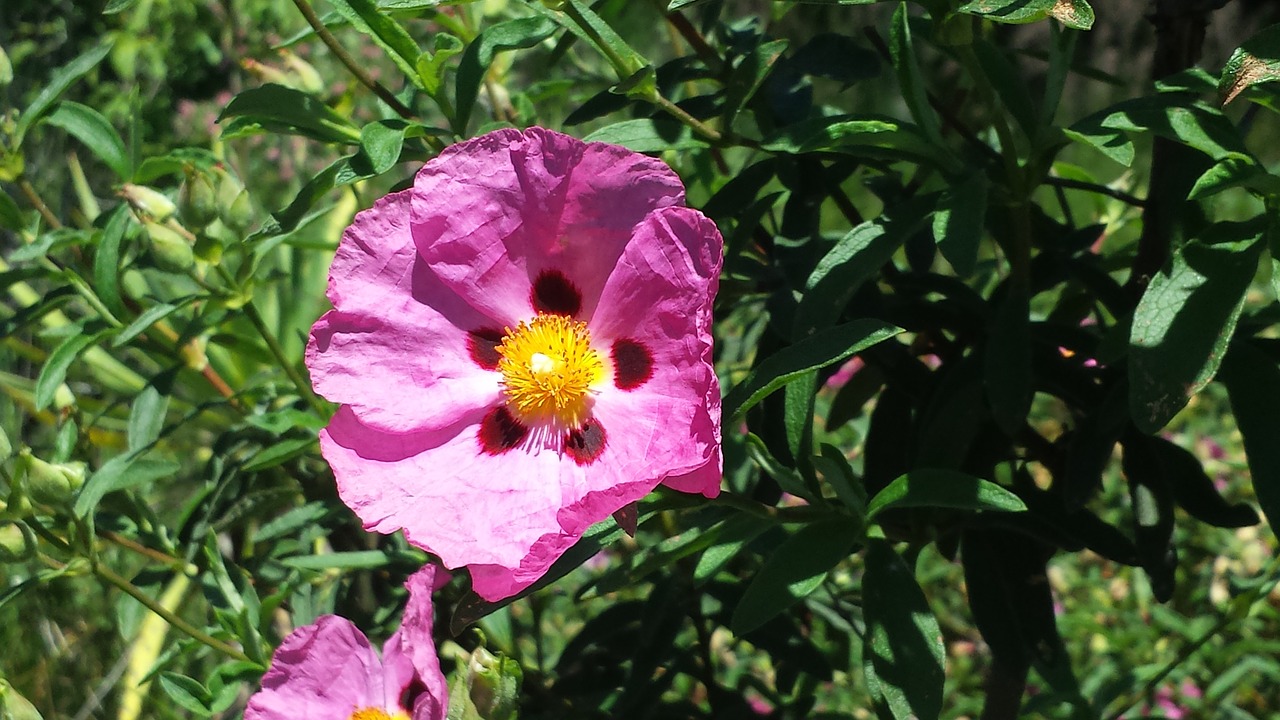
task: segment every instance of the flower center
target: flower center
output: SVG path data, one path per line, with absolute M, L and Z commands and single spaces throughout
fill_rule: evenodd
M 399 711 L 393 715 L 381 709 L 372 707 L 368 707 L 361 709 L 357 709 L 349 716 L 348 720 L 409 720 L 409 716 L 404 711 Z
M 589 388 L 604 377 L 604 365 L 600 356 L 591 346 L 591 336 L 585 324 L 560 315 L 540 314 L 530 322 L 521 321 L 514 330 L 508 328 L 496 350 L 500 357 L 498 365 L 508 405 L 520 421 L 536 424 L 554 424 L 567 429 L 578 428 L 589 416 Z

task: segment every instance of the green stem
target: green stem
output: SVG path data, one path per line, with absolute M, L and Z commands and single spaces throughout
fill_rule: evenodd
M 653 101 L 662 109 L 707 139 L 715 143 L 723 141 L 723 135 L 718 131 L 695 118 L 673 102 L 659 94 L 655 94 Z
M 254 662 L 240 650 L 206 633 L 170 611 L 127 580 L 108 568 L 95 563 L 93 568 L 95 575 L 126 593 L 174 627 L 194 639 L 236 660 L 244 662 Z
M 794 523 L 807 522 L 817 518 L 831 517 L 835 514 L 826 509 L 812 506 L 788 507 L 782 508 L 764 504 L 752 499 L 730 492 L 722 492 L 710 502 L 737 510 L 756 517 L 778 523 Z
M 391 91 L 369 75 L 345 49 L 329 31 L 306 0 L 293 0 L 294 4 L 321 40 L 357 80 L 368 88 L 404 119 L 412 121 L 416 117 L 413 111 L 399 100 Z

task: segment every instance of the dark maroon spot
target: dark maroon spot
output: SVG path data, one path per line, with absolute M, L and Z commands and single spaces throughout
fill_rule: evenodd
M 519 445 L 529 433 L 528 428 L 521 424 L 510 412 L 505 406 L 492 409 L 482 420 L 478 432 L 478 438 L 482 451 L 490 455 L 499 455 Z
M 582 309 L 582 294 L 564 274 L 557 270 L 544 270 L 535 279 L 532 286 L 530 299 L 532 306 L 537 312 L 562 315 L 573 317 Z
M 634 340 L 628 339 L 618 339 L 612 345 L 611 354 L 614 370 L 614 385 L 621 390 L 632 390 L 642 385 L 652 377 L 654 365 L 652 356 L 645 346 Z
M 600 457 L 606 445 L 606 434 L 601 424 L 594 419 L 590 419 L 579 428 L 566 432 L 564 443 L 565 452 L 579 465 L 584 466 L 590 464 Z
M 497 370 L 501 356 L 496 350 L 503 338 L 502 331 L 490 328 L 481 328 L 468 333 L 467 341 L 468 351 L 471 358 L 477 365 L 488 370 Z

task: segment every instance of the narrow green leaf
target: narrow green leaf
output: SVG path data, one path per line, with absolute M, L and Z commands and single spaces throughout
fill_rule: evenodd
M 863 535 L 864 528 L 853 518 L 840 518 L 806 525 L 776 548 L 748 586 L 732 616 L 729 628 L 738 636 L 756 629 L 817 589 L 825 579 L 829 571 L 850 554 Z
M 972 274 L 975 267 L 981 240 L 984 232 L 989 188 L 990 184 L 985 172 L 975 172 L 956 180 L 954 184 L 942 193 L 933 218 L 932 231 L 939 250 L 952 266 L 958 276 L 963 278 Z
M 314 446 L 317 440 L 313 437 L 283 440 L 267 447 L 253 456 L 243 467 L 244 472 L 254 472 L 272 467 L 276 467 L 293 458 L 301 455 Z
M 209 717 L 213 714 L 210 705 L 212 698 L 208 690 L 195 679 L 170 671 L 162 671 L 158 677 L 159 683 L 172 700 L 185 709 L 196 714 L 201 717 Z
M 886 540 L 875 538 L 868 540 L 862 586 L 866 636 L 865 652 L 869 654 L 881 695 L 895 718 L 937 718 L 941 714 L 944 682 L 944 650 L 939 625 L 910 568 Z
M 996 484 L 959 471 L 926 468 L 911 471 L 898 477 L 871 499 L 867 508 L 867 515 L 870 520 L 883 511 L 894 508 L 919 507 L 1012 512 L 1026 511 L 1026 505 L 1018 496 Z
M 939 153 L 944 148 L 937 119 L 928 102 L 924 78 L 917 60 L 908 17 L 907 4 L 902 2 L 895 11 L 890 26 L 890 48 L 891 58 L 896 71 L 903 98 L 913 118 L 924 133 L 939 149 Z
M 1020 433 L 1025 426 L 1033 396 L 1032 355 L 1030 326 L 1030 300 L 1025 289 L 1012 284 L 995 308 L 983 357 L 984 386 L 993 417 L 1001 428 L 1012 438 Z
M 785 348 L 760 362 L 724 399 L 724 418 L 731 419 L 738 417 L 771 393 L 811 371 L 825 367 L 900 333 L 901 329 L 876 320 L 860 319 L 815 334 Z
M 860 115 L 813 118 L 786 126 L 767 138 L 762 144 L 762 149 L 779 153 L 799 154 L 815 152 L 837 152 L 853 156 L 922 162 L 951 169 L 958 169 L 950 157 L 938 153 L 936 148 L 916 126 L 890 118 Z
M 360 131 L 347 120 L 313 96 L 295 89 L 276 84 L 268 84 L 246 90 L 235 96 L 218 117 L 219 122 L 232 119 L 224 128 L 224 138 L 265 132 L 275 132 L 301 135 L 325 142 L 355 144 L 360 141 Z
M 1280 177 L 1268 172 L 1266 167 L 1250 156 L 1232 152 L 1220 159 L 1197 179 L 1188 195 L 1188 199 L 1203 199 L 1231 188 L 1240 187 L 1245 188 L 1258 195 L 1268 196 L 1280 196 Z
M 1222 105 L 1229 103 L 1247 88 L 1260 83 L 1280 80 L 1280 23 L 1265 28 L 1236 49 L 1224 67 L 1218 83 L 1219 96 Z
M 1233 415 L 1242 435 L 1254 491 L 1258 502 L 1267 518 L 1280 518 L 1280 441 L 1280 412 L 1280 369 L 1275 360 L 1247 342 L 1232 343 L 1222 368 L 1221 378 L 1227 389 Z
M 1128 135 L 1147 132 L 1170 139 L 1197 150 L 1217 160 L 1234 153 L 1247 155 L 1248 151 L 1234 124 L 1218 110 L 1202 103 L 1190 101 L 1186 94 L 1178 92 L 1164 92 L 1154 95 L 1121 102 L 1082 119 L 1064 130 L 1068 137 L 1090 145 L 1124 165 L 1132 164 L 1135 151 Z
M 587 142 L 600 142 L 619 145 L 637 152 L 650 153 L 671 150 L 688 150 L 708 147 L 706 143 L 694 137 L 691 130 L 682 124 L 662 118 L 642 118 L 618 122 L 601 128 L 583 139 Z
M 0 226 L 15 231 L 20 230 L 23 224 L 21 210 L 15 201 L 4 191 L 0 189 Z
M 27 108 L 22 111 L 14 129 L 13 147 L 20 146 L 26 133 L 70 85 L 89 72 L 98 65 L 111 49 L 114 41 L 104 41 L 86 51 L 61 68 L 57 69 L 44 85 L 42 90 Z
M 542 16 L 532 16 L 505 21 L 485 28 L 465 50 L 459 63 L 455 84 L 456 131 L 466 128 L 484 76 L 496 55 L 499 51 L 531 48 L 544 40 L 556 31 L 558 25 L 552 19 Z
M 94 473 L 90 476 L 78 493 L 73 510 L 78 517 L 85 518 L 91 514 L 105 495 L 111 492 L 142 486 L 172 475 L 181 469 L 181 465 L 173 460 L 150 458 L 145 455 L 139 456 L 133 453 L 126 453 L 115 457 L 105 463 Z
M 136 452 L 152 444 L 158 437 L 163 427 L 170 399 L 168 395 L 162 395 L 153 385 L 149 385 L 135 398 L 131 407 L 127 427 L 128 451 Z
M 753 516 L 743 514 L 726 521 L 723 529 L 712 545 L 705 550 L 699 558 L 693 572 L 694 586 L 700 586 L 716 575 L 753 540 L 773 526 Z
M 57 104 L 52 111 L 44 118 L 43 122 L 61 128 L 79 140 L 122 179 L 128 180 L 132 173 L 129 154 L 120 136 L 103 115 L 93 108 L 70 101 L 64 101 Z
M 137 0 L 110 0 L 102 11 L 104 15 L 116 14 L 124 11 L 136 4 Z
M 1263 229 L 1258 222 L 1216 224 L 1207 233 L 1217 241 L 1212 246 L 1194 240 L 1175 250 L 1170 271 L 1155 275 L 1136 308 L 1130 334 L 1130 406 L 1136 426 L 1149 434 L 1164 426 L 1217 372 L 1243 306 L 1245 293 L 1257 269 L 1263 243 L 1259 241 Z
M 101 331 L 93 334 L 77 333 L 67 338 L 50 354 L 37 379 L 34 394 L 35 410 L 42 410 L 52 402 L 55 391 L 62 384 L 71 365 L 82 352 L 100 341 L 112 331 Z
M 298 569 L 313 570 L 346 569 L 369 569 L 385 567 L 393 563 L 393 558 L 383 551 L 351 551 L 325 554 L 284 558 L 280 561 L 285 565 Z
M 141 314 L 131 323 L 112 339 L 112 347 L 120 347 L 128 343 L 152 326 L 152 325 L 176 311 L 180 306 L 192 301 L 191 297 L 178 304 L 160 303 L 149 308 Z
M 126 232 L 130 225 L 129 213 L 125 204 L 121 203 L 109 215 L 102 231 L 98 238 L 93 260 L 94 289 L 105 306 L 117 317 L 125 317 L 127 313 L 120 294 L 119 279 L 121 248 Z
M 377 45 L 383 49 L 406 76 L 419 87 L 426 89 L 417 71 L 417 61 L 422 51 L 407 30 L 389 15 L 384 12 L 372 0 L 328 0 L 336 11 L 356 29 L 371 38 Z

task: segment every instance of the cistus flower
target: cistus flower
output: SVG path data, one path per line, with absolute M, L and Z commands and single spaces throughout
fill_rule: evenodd
M 446 681 L 441 671 L 432 635 L 432 593 L 437 568 L 428 564 L 405 581 L 409 594 L 400 629 L 386 641 L 380 658 L 365 635 L 347 619 L 332 615 L 321 616 L 315 623 L 294 630 L 275 651 L 270 667 L 262 679 L 261 690 L 251 697 L 243 717 L 249 720 L 444 720 L 448 706 Z
M 542 128 L 524 131 L 501 130 L 452 146 L 421 168 L 412 188 L 387 196 L 357 216 L 342 238 L 331 269 L 328 295 L 334 307 L 314 325 L 306 357 L 316 391 L 341 406 L 321 437 L 321 450 L 333 469 L 341 496 L 371 530 L 388 534 L 402 529 L 411 543 L 437 555 L 447 568 L 469 566 L 474 592 L 493 601 L 531 585 L 588 527 L 642 497 L 659 485 L 714 497 L 721 481 L 719 386 L 711 362 L 711 309 L 724 249 L 715 224 L 686 206 L 680 179 L 660 161 L 609 144 L 587 143 Z

